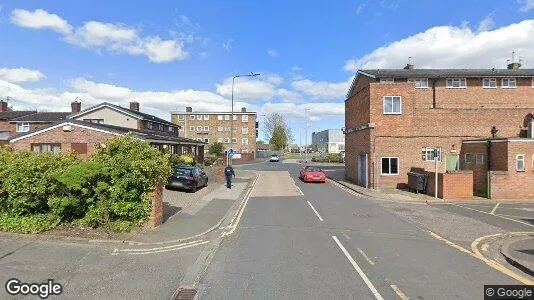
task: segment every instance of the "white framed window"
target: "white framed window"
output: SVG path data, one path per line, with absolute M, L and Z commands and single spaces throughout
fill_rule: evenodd
M 184 121 L 186 118 L 186 116 L 182 114 L 179 114 L 178 117 L 179 122 L 180 121 Z
M 228 144 L 229 142 L 229 138 L 225 138 L 224 141 L 225 144 Z
M 446 88 L 466 88 L 467 86 L 466 79 L 464 78 L 448 78 L 450 79 L 446 79 Z
M 209 126 L 204 126 L 204 131 L 209 131 Z
M 36 144 L 31 144 L 32 151 L 35 152 L 50 152 L 59 153 L 61 150 L 61 144 L 44 144 L 38 143 Z
M 195 126 L 190 126 L 190 131 L 195 131 Z
M 230 127 L 225 127 L 224 130 L 225 132 L 229 132 L 230 131 Z
M 248 138 L 242 138 L 242 145 L 248 145 Z
M 475 163 L 476 159 L 476 155 L 472 153 L 466 153 L 464 156 L 464 161 L 466 165 L 470 165 Z
M 381 157 L 381 174 L 386 176 L 393 175 L 399 175 L 399 158 L 397 157 Z
M 209 120 L 209 115 L 203 115 L 203 119 L 205 120 Z
M 222 132 L 223 131 L 223 127 L 222 126 L 218 126 L 217 130 L 218 132 Z
M 229 119 L 230 121 L 230 115 L 224 115 L 224 120 L 228 121 Z
M 204 138 L 204 142 L 207 143 L 209 143 L 209 138 Z
M 150 130 L 154 129 L 153 128 L 153 123 L 151 122 L 147 122 L 147 128 Z
M 196 118 L 198 120 L 202 120 L 202 115 L 197 115 Z
M 532 79 L 532 88 L 534 88 L 534 76 Z
M 20 122 L 16 124 L 16 131 L 19 132 L 26 132 L 30 131 L 30 127 L 29 123 L 25 122 Z
M 195 115 L 190 115 L 190 120 L 195 120 Z
M 236 144 L 237 142 L 237 138 L 232 138 L 232 144 Z
M 383 113 L 386 114 L 402 114 L 402 97 L 400 96 L 385 96 L 383 102 L 384 100 L 384 106 Z
M 243 148 L 241 152 L 244 153 L 248 153 L 248 149 Z
M 495 88 L 497 87 L 496 78 L 483 78 L 483 88 Z
M 428 79 L 426 78 L 415 78 L 411 79 L 408 79 L 408 82 L 411 83 L 415 83 L 415 87 L 418 88 L 428 88 Z
M 516 171 L 525 171 L 525 155 L 523 154 L 518 154 L 516 157 Z
M 248 127 L 242 127 L 242 134 L 248 134 Z
M 202 126 L 197 126 L 196 129 L 196 131 L 201 132 L 202 130 Z
M 248 115 L 242 115 L 242 122 L 248 122 Z
M 480 154 L 476 154 L 476 158 L 475 161 L 476 159 L 475 163 L 478 165 L 483 165 L 484 161 L 484 155 L 479 153 Z
M 223 115 L 219 115 L 217 116 L 218 120 L 223 120 Z
M 422 148 L 422 160 L 425 161 L 434 161 L 434 151 L 436 148 L 437 152 L 437 155 L 438 161 L 441 161 L 441 148 L 439 147 L 424 147 L 426 148 Z
M 394 78 L 380 78 L 380 83 L 384 83 L 389 84 L 394 83 Z
M 202 138 L 197 138 L 197 141 L 201 141 L 202 143 Z
M 503 78 L 502 80 L 501 87 L 504 88 L 516 88 L 516 78 Z
M 217 142 L 219 143 L 223 143 L 223 138 L 218 138 Z
M 235 122 L 237 119 L 237 115 L 234 114 L 232 118 Z

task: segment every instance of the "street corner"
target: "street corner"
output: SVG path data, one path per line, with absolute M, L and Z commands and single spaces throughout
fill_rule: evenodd
M 512 238 L 506 240 L 501 247 L 500 252 L 508 263 L 509 263 L 526 274 L 530 275 L 534 280 L 534 232 Z

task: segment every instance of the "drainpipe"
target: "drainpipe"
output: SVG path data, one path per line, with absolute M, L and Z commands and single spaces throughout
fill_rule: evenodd
M 491 178 L 490 174 L 491 166 L 491 147 L 492 145 L 491 140 L 488 140 L 487 143 L 487 195 L 488 199 L 491 199 Z
M 433 79 L 435 80 L 432 80 L 432 94 L 433 92 L 432 99 L 432 103 L 433 107 L 431 108 L 436 108 L 436 91 L 435 86 L 437 79 Z

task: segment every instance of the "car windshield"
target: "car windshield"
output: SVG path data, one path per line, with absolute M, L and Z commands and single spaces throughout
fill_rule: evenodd
M 313 166 L 308 166 L 307 168 L 306 166 L 306 171 L 315 172 L 320 172 L 322 171 L 321 168 Z
M 181 168 L 177 168 L 176 170 L 175 168 L 174 174 L 177 176 L 190 176 L 192 171 L 191 169 Z

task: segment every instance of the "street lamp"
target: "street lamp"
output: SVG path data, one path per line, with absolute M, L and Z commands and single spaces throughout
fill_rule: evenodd
M 233 76 L 232 81 L 231 100 L 231 129 L 230 144 L 232 148 L 233 143 L 234 115 L 234 89 L 235 79 L 241 77 L 253 77 L 258 76 L 261 74 L 252 72 L 249 74 L 237 75 Z M 227 166 L 231 164 L 231 159 L 227 159 Z
M 305 162 L 308 163 L 308 152 L 307 137 L 308 127 L 308 111 L 311 109 L 307 108 L 305 110 L 306 125 L 305 130 L 306 128 L 305 135 Z

